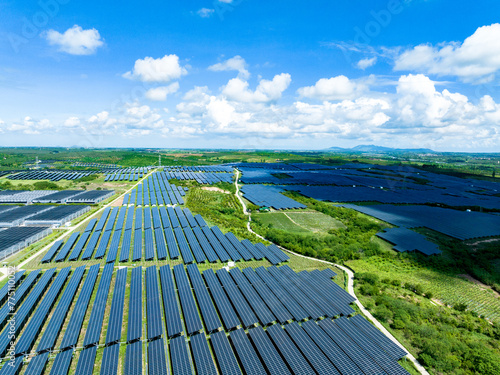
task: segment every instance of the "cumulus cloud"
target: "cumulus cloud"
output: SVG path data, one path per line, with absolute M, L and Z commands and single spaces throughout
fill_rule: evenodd
M 374 65 L 377 61 L 377 57 L 375 56 L 371 58 L 366 58 L 359 61 L 358 60 L 357 67 L 360 69 L 364 70 Z
M 275 76 L 272 80 L 261 79 L 255 91 L 250 91 L 248 82 L 238 78 L 231 79 L 225 87 L 223 88 L 222 93 L 227 99 L 234 101 L 246 103 L 267 103 L 275 101 L 281 98 L 283 92 L 287 89 L 291 82 L 291 74 L 284 73 Z
M 76 25 L 62 33 L 51 29 L 41 34 L 46 38 L 50 45 L 58 46 L 59 50 L 66 53 L 74 55 L 90 55 L 95 53 L 99 47 L 103 46 L 104 42 L 97 30 L 95 28 L 84 30 L 81 26 Z
M 302 97 L 324 100 L 339 100 L 350 99 L 364 89 L 364 87 L 350 80 L 344 75 L 328 78 L 330 79 L 324 78 L 318 80 L 314 86 L 303 87 L 298 89 L 298 94 Z
M 69 128 L 76 127 L 80 125 L 80 119 L 77 117 L 70 117 L 64 121 L 64 126 Z
M 168 95 L 177 92 L 179 89 L 179 82 L 175 82 L 167 86 L 163 86 L 155 88 L 148 90 L 145 94 L 146 98 L 153 101 L 165 101 Z
M 496 23 L 489 26 L 484 26 L 479 28 L 469 37 L 465 39 L 463 43 L 457 42 L 445 43 L 435 46 L 425 44 L 419 45 L 409 50 L 405 51 L 396 58 L 394 69 L 397 71 L 415 71 L 429 74 L 457 76 L 464 81 L 469 82 L 487 82 L 493 80 L 497 71 L 500 69 L 500 35 L 500 24 Z
M 197 13 L 198 15 L 203 18 L 209 18 L 215 11 L 214 9 L 206 8 L 202 8 L 197 11 Z
M 250 74 L 246 67 L 247 65 L 245 60 L 241 56 L 237 55 L 223 62 L 212 65 L 208 69 L 212 71 L 238 71 L 239 74 L 238 77 L 244 80 L 249 78 Z
M 151 57 L 136 60 L 133 70 L 125 73 L 122 77 L 129 79 L 134 79 L 146 82 L 167 82 L 178 79 L 187 74 L 187 70 L 179 64 L 179 57 L 174 54 L 166 55 L 164 57 L 155 59 Z
M 46 131 L 52 128 L 52 125 L 48 119 L 37 120 L 27 115 L 22 122 L 16 122 L 11 124 L 7 126 L 7 130 L 13 132 L 21 132 L 25 134 L 31 135 L 36 134 L 41 134 L 42 131 Z

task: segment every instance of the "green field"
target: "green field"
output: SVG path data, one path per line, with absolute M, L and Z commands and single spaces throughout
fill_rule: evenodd
M 333 229 L 345 228 L 345 226 L 342 222 L 320 212 L 309 210 L 303 210 L 299 211 L 274 212 L 262 213 L 256 213 L 251 216 L 267 225 L 272 224 L 274 228 L 282 230 L 300 233 L 309 233 L 324 234 Z

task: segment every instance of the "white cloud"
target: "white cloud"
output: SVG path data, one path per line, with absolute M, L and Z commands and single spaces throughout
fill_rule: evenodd
M 288 73 L 283 73 L 274 77 L 273 80 L 269 80 L 261 79 L 255 91 L 249 90 L 248 85 L 249 86 L 248 82 L 238 78 L 231 79 L 223 89 L 222 94 L 230 100 L 246 103 L 267 103 L 275 101 L 281 98 L 283 92 L 287 89 L 291 82 L 291 77 Z
M 126 72 L 123 76 L 128 79 L 136 79 L 145 82 L 167 82 L 178 79 L 187 74 L 187 71 L 185 67 L 180 66 L 178 56 L 174 54 L 170 55 L 165 55 L 164 57 L 155 59 L 148 57 L 136 60 L 133 71 Z
M 394 69 L 398 71 L 404 70 L 415 71 L 430 74 L 456 76 L 467 82 L 487 82 L 493 80 L 496 72 L 500 69 L 500 26 L 499 23 L 488 26 L 484 26 L 477 29 L 474 34 L 465 39 L 463 43 L 455 42 L 449 43 L 445 43 L 435 46 L 422 44 L 404 52 L 396 58 Z
M 36 120 L 29 116 L 26 116 L 21 123 L 13 123 L 8 126 L 6 130 L 13 132 L 21 132 L 25 134 L 41 134 L 42 131 L 46 131 L 53 127 L 48 119 Z
M 249 78 L 250 74 L 246 67 L 247 65 L 245 60 L 241 56 L 237 55 L 223 62 L 212 65 L 207 69 L 214 71 L 238 71 L 239 73 L 238 77 L 245 80 Z
M 359 68 L 363 70 L 364 70 L 374 65 L 377 61 L 377 57 L 375 56 L 376 57 L 361 59 L 363 60 L 358 61 L 357 66 Z
M 64 125 L 66 127 L 76 127 L 80 125 L 80 119 L 77 117 L 69 117 L 69 118 L 65 120 Z
M 298 93 L 301 97 L 312 98 L 323 100 L 342 100 L 354 98 L 360 91 L 364 90 L 364 86 L 357 84 L 343 75 L 329 78 L 330 79 L 324 78 L 318 80 L 314 86 L 303 87 L 298 89 Z
M 49 44 L 58 46 L 60 51 L 75 55 L 90 55 L 95 53 L 98 48 L 103 46 L 104 42 L 97 30 L 95 28 L 84 30 L 79 25 L 76 25 L 62 33 L 51 29 L 41 34 L 48 40 Z
M 232 0 L 218 0 L 219 2 L 224 3 L 230 4 L 234 1 Z
M 176 93 L 179 89 L 179 82 L 175 82 L 167 86 L 163 86 L 155 88 L 148 90 L 145 94 L 146 98 L 153 101 L 165 101 L 167 97 L 168 94 Z
M 202 8 L 197 11 L 197 13 L 198 15 L 203 18 L 209 18 L 215 11 L 214 9 L 204 8 Z

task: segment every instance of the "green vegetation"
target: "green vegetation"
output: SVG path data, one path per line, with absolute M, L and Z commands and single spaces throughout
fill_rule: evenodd
M 360 300 L 387 329 L 412 352 L 431 374 L 500 374 L 500 348 L 498 344 L 500 337 L 500 327 L 492 325 L 472 312 L 465 312 L 437 305 L 429 300 L 429 293 L 424 285 L 407 283 L 406 275 L 399 275 L 399 279 L 373 273 L 356 273 L 356 292 Z

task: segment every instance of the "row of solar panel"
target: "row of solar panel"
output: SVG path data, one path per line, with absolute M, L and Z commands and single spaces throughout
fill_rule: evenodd
M 130 181 L 128 182 L 137 181 L 144 176 L 142 173 L 122 173 L 118 172 L 118 173 L 107 174 L 105 177 L 105 182 L 119 181 Z
M 173 275 L 167 264 L 159 269 L 165 320 L 168 333 L 171 364 L 175 374 L 192 373 L 187 343 L 188 337 L 195 367 L 198 373 L 217 373 L 208 345 L 191 287 L 194 291 L 205 327 L 205 332 L 211 333 L 210 340 L 218 368 L 223 373 L 261 374 L 264 365 L 272 373 L 296 373 L 355 374 L 370 373 L 407 374 L 395 361 L 407 354 L 360 316 L 330 320 L 328 315 L 317 324 L 309 318 L 300 325 L 290 319 L 265 324 L 264 316 L 273 314 L 280 302 L 260 299 L 266 286 L 277 298 L 284 295 L 268 283 L 271 277 L 285 289 L 287 284 L 300 285 L 297 274 L 285 266 L 281 268 L 233 270 L 204 271 L 202 276 L 195 265 L 189 265 L 187 275 L 183 265 L 174 266 Z M 16 295 L 27 295 L 29 288 L 33 289 L 23 303 L 19 302 L 13 307 L 17 317 L 16 334 L 26 326 L 15 346 L 14 366 L 5 365 L 0 375 L 15 373 L 9 367 L 21 368 L 23 355 L 31 351 L 58 296 L 62 291 L 71 271 L 69 267 L 56 273 L 56 269 L 32 272 L 24 279 L 22 273 L 16 275 L 17 283 Z M 145 269 L 148 352 L 149 374 L 167 373 L 161 306 L 157 267 L 153 266 Z M 35 350 L 37 354 L 28 364 L 25 374 L 41 374 L 47 364 L 49 350 L 53 350 L 85 272 L 85 265 L 74 270 Z M 99 270 L 99 264 L 90 268 L 73 310 L 52 367 L 51 374 L 66 374 L 69 369 Z M 113 265 L 106 265 L 101 276 L 75 373 L 91 374 L 93 370 L 113 272 Z M 142 328 L 142 270 L 139 266 L 131 271 L 127 343 L 125 358 L 126 374 L 142 374 Z M 116 274 L 100 374 L 116 374 L 119 360 L 119 341 L 121 336 L 127 277 L 127 268 L 121 268 Z M 352 300 L 346 292 L 335 288 L 328 271 L 309 272 L 317 288 L 308 285 L 309 296 L 321 290 L 324 298 L 332 292 L 337 296 L 336 302 Z M 9 344 L 8 329 L 0 334 L 0 353 L 5 354 Z M 182 336 L 183 327 L 175 294 L 174 279 L 176 284 L 187 336 Z M 241 319 L 241 326 L 249 328 L 248 335 L 237 325 L 227 329 L 232 315 L 233 320 Z M 231 330 L 230 337 L 232 349 L 216 312 L 216 305 L 226 330 Z M 289 295 L 285 298 L 300 300 L 304 309 L 304 296 Z M 320 308 L 320 301 L 317 296 L 308 301 Z M 216 304 L 210 302 L 209 291 Z
M 90 171 L 34 171 L 30 171 L 26 172 L 22 172 L 12 175 L 6 178 L 13 180 L 42 180 L 59 181 L 64 179 L 67 180 L 74 180 L 94 174 L 96 172 Z
M 138 261 L 142 259 L 151 260 L 176 259 L 181 256 L 185 264 L 196 262 L 239 261 L 260 260 L 265 258 L 274 265 L 287 261 L 289 257 L 275 245 L 265 246 L 260 243 L 254 245 L 248 240 L 239 241 L 232 233 L 223 234 L 221 230 L 215 226 L 210 229 L 200 215 L 193 216 L 189 209 L 167 207 L 137 208 L 131 207 L 112 208 L 107 207 L 93 230 L 96 220 L 91 220 L 83 234 L 74 233 L 63 246 L 63 241 L 57 241 L 49 250 L 42 259 L 42 263 L 80 260 L 97 259 L 104 258 L 107 252 L 106 263 L 112 263 L 116 261 L 121 244 L 119 261 L 124 262 L 129 260 Z

